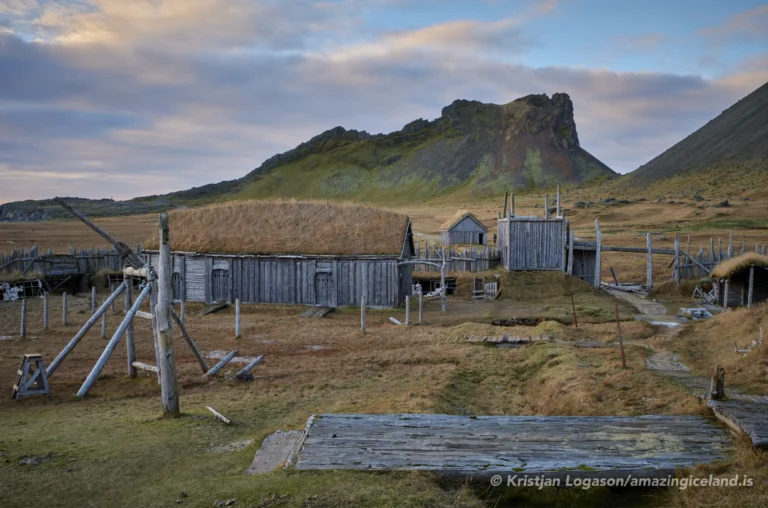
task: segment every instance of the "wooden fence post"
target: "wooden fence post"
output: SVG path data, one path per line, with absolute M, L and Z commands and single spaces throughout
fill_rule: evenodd
M 110 282 L 110 293 L 113 293 L 115 289 L 114 290 L 115 285 L 114 282 Z M 113 313 L 116 312 L 115 303 L 114 299 L 112 303 L 111 309 Z
M 48 321 L 49 314 L 49 293 L 45 291 L 44 295 L 43 306 L 43 326 L 44 330 L 48 330 L 49 326 L 49 319 Z
M 600 228 L 599 219 L 595 218 L 596 236 L 596 259 L 595 263 L 594 286 L 596 289 L 600 289 L 601 279 L 601 233 Z
M 20 333 L 22 338 L 26 337 L 27 319 L 27 299 L 23 297 L 21 304 L 21 312 Z
M 650 294 L 652 290 L 653 280 L 652 249 L 652 234 L 647 232 L 647 263 L 646 286 L 646 291 Z
M 511 195 L 510 207 L 508 212 L 513 216 L 515 215 L 515 194 L 514 191 Z
M 235 332 L 236 338 L 241 338 L 241 314 L 240 299 L 236 298 L 235 302 L 236 306 L 235 313 L 235 322 L 236 320 Z
M 134 337 L 133 319 L 131 319 L 127 325 L 126 330 L 126 342 L 128 365 L 128 373 L 130 378 L 137 378 L 137 371 L 133 364 L 136 360 L 136 355 Z M 132 277 L 125 277 L 124 283 L 125 289 L 124 307 L 125 309 L 125 316 L 127 317 L 132 306 L 132 296 L 133 282 Z
M 727 310 L 728 308 L 729 285 L 729 280 L 726 280 L 724 285 L 723 302 L 723 308 Z
M 680 240 L 679 235 L 676 235 L 674 243 L 675 256 L 674 263 L 675 263 L 674 270 L 674 278 L 675 282 L 679 287 L 681 277 L 680 256 Z
M 361 331 L 364 335 L 366 332 L 366 303 L 364 295 L 361 299 Z
M 62 297 L 62 323 L 63 325 L 67 325 L 67 292 L 63 292 Z
M 733 233 L 731 230 L 729 233 L 728 256 L 728 259 L 732 258 L 734 253 L 733 248 Z
M 157 317 L 159 345 L 159 361 L 157 366 L 160 373 L 162 401 L 164 416 L 174 418 L 180 416 L 177 376 L 173 344 L 173 332 L 171 314 L 172 284 L 172 263 L 169 239 L 169 222 L 167 213 L 161 213 L 159 220 L 159 264 L 157 286 L 158 290 L 157 305 L 155 311 Z
M 418 318 L 419 320 L 419 324 L 423 324 L 423 292 L 422 290 L 419 294 L 419 314 Z
M 575 234 L 575 232 L 572 228 L 569 232 L 568 258 L 567 269 L 567 274 L 572 277 L 573 274 L 573 265 Z
M 95 286 L 92 286 L 91 293 L 91 309 L 92 315 L 95 314 L 97 306 L 96 303 L 96 295 L 97 291 Z
M 410 295 L 406 295 L 405 298 L 405 308 L 406 306 L 405 312 L 406 310 L 405 317 L 405 325 L 406 327 L 410 326 Z

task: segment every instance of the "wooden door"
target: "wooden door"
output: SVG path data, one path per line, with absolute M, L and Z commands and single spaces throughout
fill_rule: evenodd
M 316 273 L 315 278 L 315 285 L 316 299 L 315 301 L 317 305 L 332 306 L 333 302 L 332 296 L 333 292 L 333 279 L 331 273 Z
M 229 279 L 230 275 L 229 270 L 217 269 L 212 270 L 212 298 L 214 302 L 224 302 L 229 300 L 229 290 L 230 286 Z

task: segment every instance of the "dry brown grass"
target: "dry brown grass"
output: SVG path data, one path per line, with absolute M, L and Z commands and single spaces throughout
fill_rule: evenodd
M 730 310 L 711 319 L 696 322 L 681 334 L 679 341 L 674 344 L 674 348 L 683 354 L 683 362 L 694 369 L 700 374 L 711 375 L 718 364 L 726 368 L 726 393 L 729 385 L 739 386 L 763 395 L 768 394 L 768 321 L 768 304 L 762 303 L 750 309 L 743 309 Z M 764 344 L 745 355 L 734 352 L 735 345 L 742 350 L 758 337 L 762 326 Z
M 470 212 L 466 210 L 459 210 L 454 214 L 440 226 L 440 230 L 448 230 L 466 216 L 469 216 L 476 221 L 482 224 L 487 228 L 479 218 Z
M 259 254 L 296 254 L 341 255 L 346 254 L 383 255 L 401 255 L 409 219 L 406 215 L 366 206 L 315 201 L 269 200 L 265 201 L 239 201 L 194 208 L 176 210 L 169 212 L 171 249 L 178 251 Z M 157 238 L 154 234 L 144 244 L 149 249 L 157 249 Z
M 740 272 L 749 267 L 757 267 L 768 268 L 768 256 L 762 255 L 752 252 L 750 252 L 719 263 L 712 271 L 711 276 L 717 280 L 723 280 L 730 279 L 736 273 Z

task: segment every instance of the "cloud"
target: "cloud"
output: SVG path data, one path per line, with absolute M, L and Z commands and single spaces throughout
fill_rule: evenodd
M 722 24 L 701 29 L 698 33 L 713 43 L 720 44 L 737 41 L 754 41 L 763 42 L 768 40 L 768 5 L 761 5 L 752 9 L 729 16 Z
M 767 66 L 746 65 L 719 79 L 664 73 L 635 73 L 573 67 L 532 67 L 508 58 L 537 43 L 524 32 L 526 13 L 496 21 L 458 20 L 407 30 L 372 32 L 358 26 L 361 3 L 355 0 L 312 4 L 308 13 L 292 13 L 309 0 L 292 3 L 234 1 L 233 6 L 261 15 L 254 28 L 227 19 L 250 16 L 243 11 L 211 13 L 208 0 L 196 1 L 188 13 L 162 14 L 153 26 L 140 27 L 142 18 L 157 9 L 177 9 L 180 3 L 132 1 L 124 12 L 114 13 L 115 2 L 59 3 L 50 15 L 49 5 L 17 0 L 3 6 L 15 9 L 12 34 L 0 35 L 0 202 L 60 194 L 122 198 L 172 191 L 240 177 L 271 156 L 291 148 L 326 129 L 337 125 L 374 132 L 392 132 L 415 118 L 437 118 L 441 108 L 458 98 L 504 103 L 531 93 L 568 92 L 574 101 L 577 126 L 583 146 L 614 169 L 625 172 L 636 168 L 697 128 L 768 79 Z M 186 28 L 209 15 L 221 18 L 190 38 L 177 38 Z

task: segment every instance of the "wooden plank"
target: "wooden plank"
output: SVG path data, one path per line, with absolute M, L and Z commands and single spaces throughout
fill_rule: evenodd
M 729 440 L 727 432 L 700 416 L 576 417 L 468 416 L 412 414 L 366 415 L 318 415 L 307 426 L 295 469 L 424 470 L 455 477 L 487 478 L 495 474 L 532 474 L 556 477 L 585 473 L 589 476 L 626 476 L 630 471 L 640 477 L 664 476 L 676 468 L 711 462 L 725 458 Z
M 157 367 L 153 365 L 148 364 L 141 362 L 136 361 L 132 362 L 132 364 L 133 369 L 138 369 L 155 373 L 159 372 Z
M 725 422 L 732 428 L 748 436 L 752 442 L 753 446 L 760 448 L 768 448 L 768 404 L 764 403 L 759 403 L 739 401 L 720 401 L 710 400 L 708 404 L 718 418 Z
M 226 424 L 231 424 L 231 420 L 226 417 L 217 411 L 213 408 L 209 406 L 206 406 L 206 409 L 210 411 L 217 418 Z
M 140 311 L 138 311 L 135 313 L 135 317 L 139 317 L 143 319 L 151 320 L 152 318 L 152 314 L 148 312 Z

